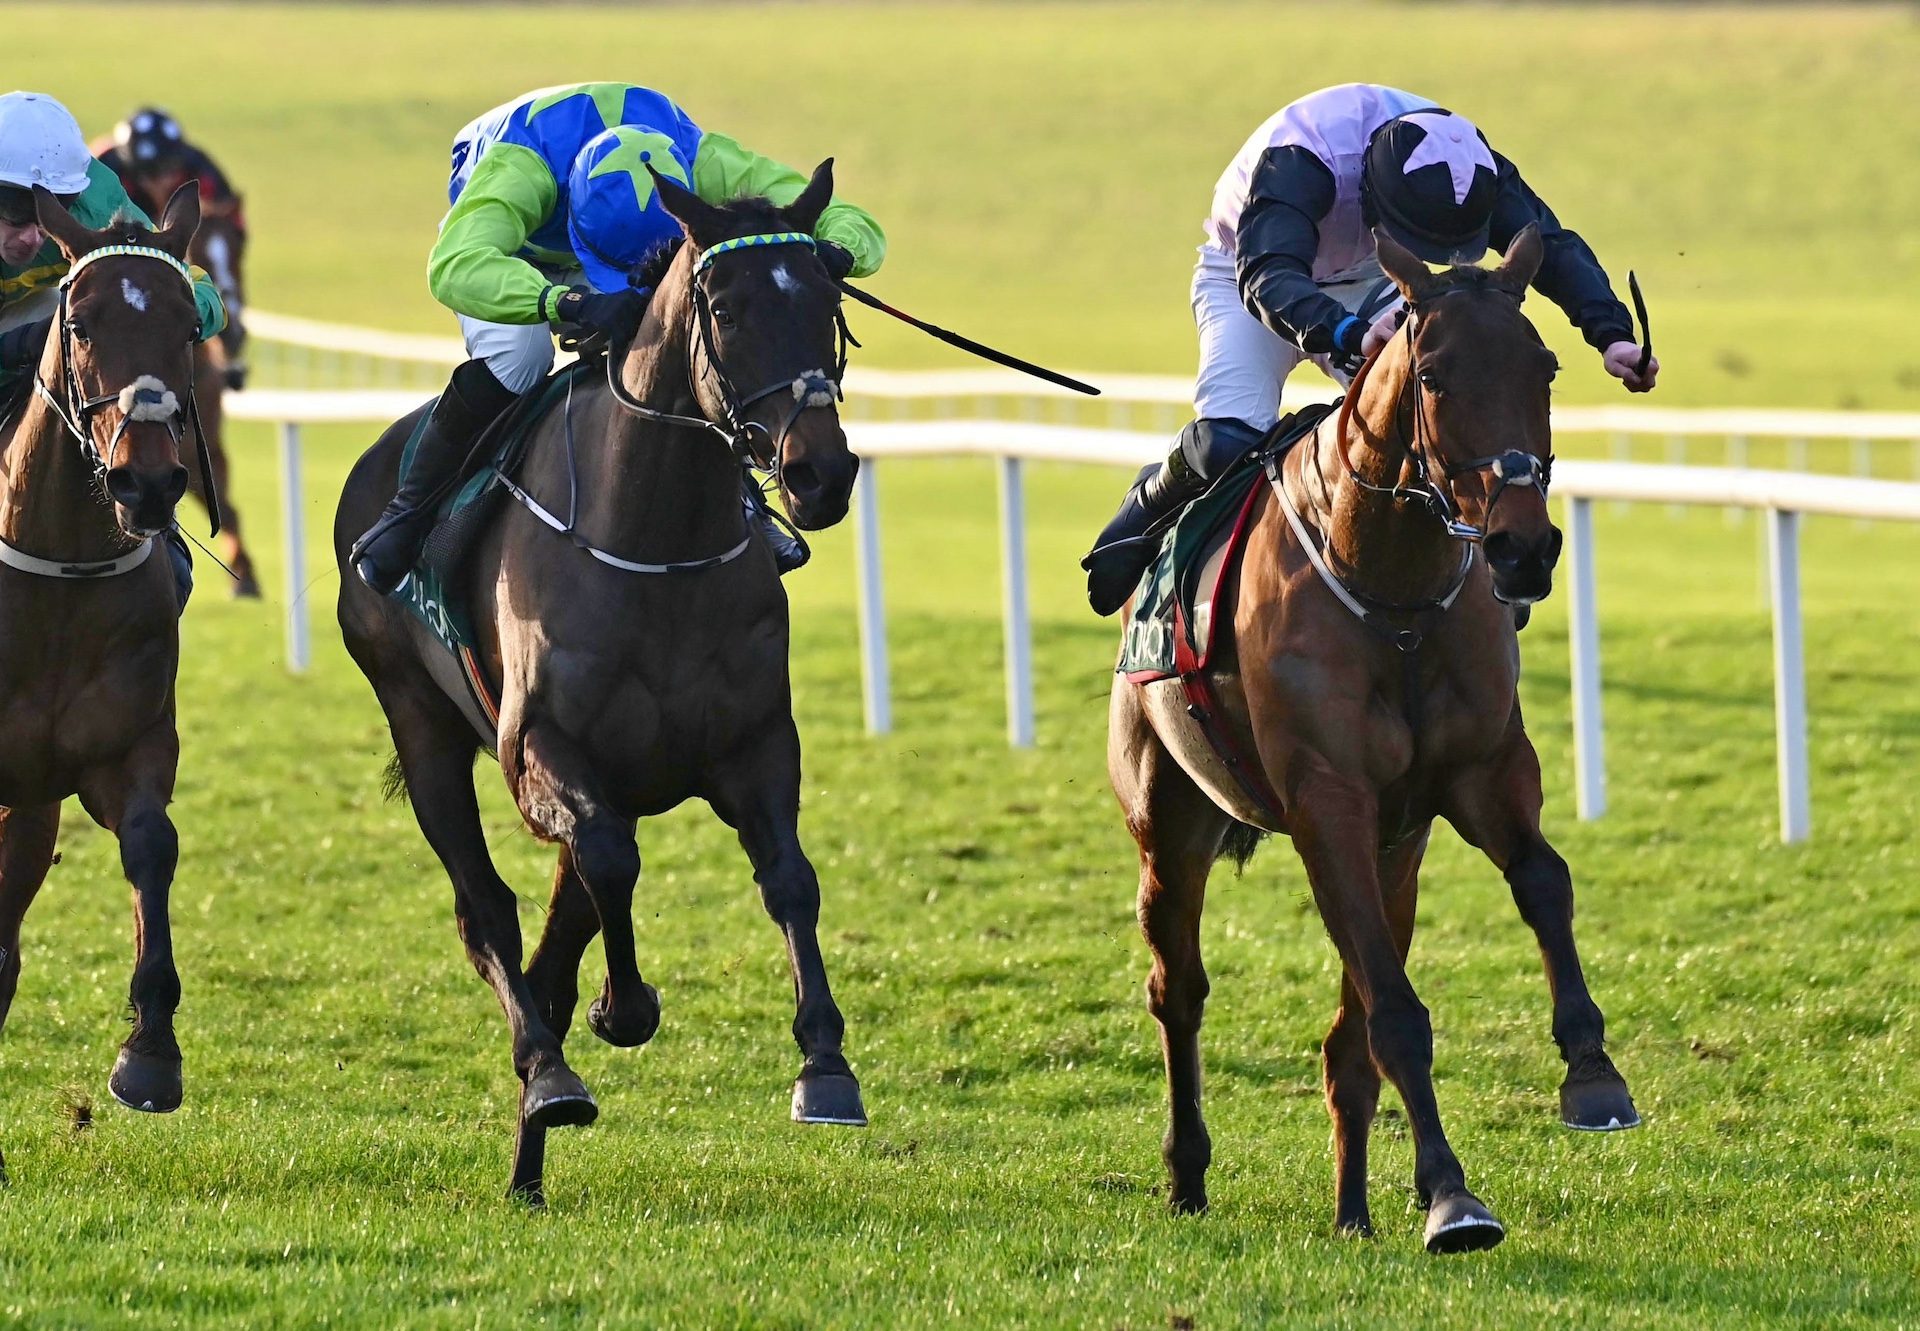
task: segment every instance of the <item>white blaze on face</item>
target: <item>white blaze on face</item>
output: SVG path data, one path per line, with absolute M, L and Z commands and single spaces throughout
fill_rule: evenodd
M 796 294 L 800 288 L 799 282 L 784 263 L 774 265 L 771 275 L 776 286 L 783 292 L 789 295 Z
M 126 303 L 136 311 L 145 312 L 148 307 L 148 295 L 144 289 L 137 285 L 130 279 L 123 277 L 121 281 L 121 292 Z

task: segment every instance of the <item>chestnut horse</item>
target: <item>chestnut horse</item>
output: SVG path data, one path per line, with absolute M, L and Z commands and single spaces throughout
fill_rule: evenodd
M 786 508 L 801 528 L 826 528 L 845 515 L 857 467 L 838 419 L 839 291 L 811 247 L 811 230 L 833 193 L 829 161 L 786 208 L 755 198 L 717 207 L 656 176 L 660 198 L 689 238 L 666 269 L 632 347 L 609 355 L 604 382 L 573 386 L 566 406 L 539 423 L 510 485 L 515 500 L 481 540 L 461 578 L 484 677 L 497 683 L 497 720 L 475 708 L 449 654 L 400 600 L 376 595 L 352 572 L 348 550 L 395 488 L 397 462 L 415 419 L 396 423 L 352 471 L 334 527 L 342 588 L 337 609 L 347 645 L 383 705 L 417 821 L 453 883 L 457 924 L 473 965 L 496 993 L 511 1028 L 513 1065 L 523 1085 L 510 1194 L 541 1199 L 546 1130 L 592 1122 L 598 1107 L 563 1055 L 583 953 L 596 931 L 603 935 L 607 978 L 587 1017 L 594 1034 L 617 1047 L 640 1046 L 658 1029 L 660 998 L 638 971 L 631 911 L 640 864 L 635 821 L 700 797 L 736 832 L 788 953 L 798 1011 L 792 1029 L 803 1055 L 791 1111 L 798 1122 L 865 1123 L 859 1087 L 841 1051 L 844 1021 L 831 995 L 817 937 L 820 886 L 797 836 L 801 750 L 790 704 L 788 606 L 769 548 L 742 515 L 741 459 L 774 472 Z M 472 762 L 482 747 L 492 749 L 527 827 L 560 848 L 544 935 L 524 970 L 514 894 L 492 865 L 476 804 Z
M 62 799 L 77 793 L 88 814 L 117 837 L 123 869 L 133 888 L 136 960 L 130 990 L 134 1024 L 108 1079 L 113 1096 L 137 1110 L 171 1112 L 182 1099 L 181 1054 L 172 1026 L 181 991 L 171 952 L 168 899 L 177 859 L 177 834 L 168 814 L 178 759 L 174 688 L 178 659 L 177 590 L 163 540 L 188 481 L 180 446 L 198 317 L 185 257 L 198 220 L 199 196 L 190 184 L 173 195 L 157 232 L 129 222 L 95 232 L 75 221 L 52 195 L 35 190 L 38 219 L 70 264 L 58 317 L 37 369 L 36 392 L 0 432 L 0 1024 L 4 1023 L 19 982 L 21 922 L 53 861 Z
M 1529 227 L 1495 270 L 1457 266 L 1439 275 L 1378 232 L 1379 259 L 1412 311 L 1404 329 L 1364 367 L 1340 410 L 1268 467 L 1242 563 L 1214 610 L 1232 638 L 1212 674 L 1221 747 L 1240 761 L 1219 758 L 1176 680 L 1139 687 L 1117 678 L 1111 696 L 1109 775 L 1141 854 L 1139 916 L 1154 959 L 1146 993 L 1162 1034 L 1172 1110 L 1164 1151 L 1176 1211 L 1203 1210 L 1211 1145 L 1202 1117 L 1198 1031 L 1208 987 L 1198 943 L 1205 884 L 1217 857 L 1246 858 L 1262 831 L 1290 834 L 1344 969 L 1340 1005 L 1324 1044 L 1325 1093 L 1334 1128 L 1337 1229 L 1370 1235 L 1365 1152 L 1383 1073 L 1401 1093 L 1415 1142 L 1415 1178 L 1430 1252 L 1465 1251 L 1499 1243 L 1504 1227 L 1472 1194 L 1442 1128 L 1431 1077 L 1432 1027 L 1404 967 L 1414 925 L 1417 877 L 1433 818 L 1442 817 L 1502 871 L 1544 957 L 1553 1000 L 1552 1032 L 1568 1068 L 1559 1098 L 1567 1126 L 1603 1130 L 1638 1123 L 1626 1086 L 1603 1048 L 1603 1017 L 1587 990 L 1573 939 L 1570 871 L 1540 832 L 1541 772 L 1519 712 L 1515 608 L 1547 595 L 1561 540 L 1545 506 L 1551 459 L 1549 385 L 1556 363 L 1519 306 L 1542 255 L 1538 233 Z
M 262 592 L 243 538 L 240 516 L 233 501 L 225 449 L 223 398 L 226 387 L 238 388 L 246 370 L 239 357 L 244 295 L 243 264 L 245 237 L 230 207 L 204 213 L 189 258 L 207 272 L 218 288 L 228 313 L 228 324 L 219 339 L 201 342 L 196 349 L 195 397 L 221 510 L 219 552 L 233 574 L 232 596 L 258 599 Z M 196 450 L 183 459 L 190 472 L 192 493 L 204 503 L 206 491 L 200 472 L 200 455 Z

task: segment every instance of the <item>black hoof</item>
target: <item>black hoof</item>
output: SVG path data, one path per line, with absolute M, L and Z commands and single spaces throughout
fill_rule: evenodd
M 1561 1112 L 1564 1125 L 1573 1130 L 1602 1132 L 1624 1130 L 1639 1126 L 1641 1121 L 1624 1081 L 1616 1078 L 1562 1084 L 1560 1091 Z
M 1470 1193 L 1459 1193 L 1432 1204 L 1428 1213 L 1424 1238 L 1426 1250 L 1434 1254 L 1449 1254 L 1485 1250 L 1498 1245 L 1505 1237 L 1504 1225 Z
M 122 1048 L 109 1077 L 109 1091 L 119 1103 L 135 1110 L 151 1113 L 168 1113 L 178 1108 L 184 1098 L 180 1059 L 137 1052 Z
M 1337 1220 L 1335 1229 L 1338 1237 L 1371 1240 L 1376 1236 L 1369 1216 L 1364 1215 L 1356 1218 Z
M 792 1098 L 792 1120 L 798 1123 L 867 1127 L 868 1121 L 857 1081 L 851 1074 L 822 1074 L 803 1077 L 795 1083 Z
M 658 992 L 652 985 L 642 983 L 643 999 L 631 1013 L 618 1010 L 609 1003 L 606 989 L 591 1003 L 588 1013 L 588 1026 L 598 1038 L 615 1047 L 632 1048 L 645 1044 L 656 1034 L 659 1026 L 661 1010 Z
M 1196 1187 L 1189 1189 L 1175 1189 L 1169 1194 L 1168 1208 L 1171 1214 L 1178 1216 L 1196 1216 L 1205 1214 L 1210 1206 L 1204 1187 Z
M 538 1075 L 527 1084 L 523 1094 L 521 1112 L 523 1121 L 530 1126 L 541 1129 L 570 1126 L 584 1126 L 594 1122 L 598 1114 L 597 1104 L 581 1080 L 569 1069 L 564 1067 Z
M 262 590 L 257 580 L 250 572 L 234 580 L 230 596 L 234 599 L 262 599 Z

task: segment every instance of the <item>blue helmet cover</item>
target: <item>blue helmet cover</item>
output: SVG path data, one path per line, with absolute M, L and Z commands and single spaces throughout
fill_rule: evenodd
M 681 235 L 680 225 L 664 210 L 647 167 L 690 189 L 691 171 L 669 134 L 641 125 L 619 125 L 590 138 L 575 157 L 568 179 L 568 237 L 590 285 L 598 292 L 626 290 L 632 274 L 655 249 Z

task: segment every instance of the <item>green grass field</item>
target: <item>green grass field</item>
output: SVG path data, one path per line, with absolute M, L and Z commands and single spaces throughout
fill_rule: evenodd
M 665 1003 L 661 1034 L 641 1052 L 607 1049 L 580 1028 L 569 1052 L 603 1106 L 597 1126 L 552 1137 L 545 1214 L 502 1201 L 514 1098 L 503 1019 L 460 952 L 446 883 L 403 806 L 380 801 L 385 725 L 332 629 L 333 574 L 309 591 L 319 651 L 309 676 L 284 674 L 270 436 L 240 429 L 232 450 L 270 603 L 225 602 L 208 567 L 185 627 L 176 930 L 189 1101 L 170 1119 L 125 1112 L 105 1095 L 132 952 L 114 845 L 70 806 L 58 864 L 25 926 L 25 975 L 0 1048 L 0 1323 L 39 1326 L 1397 1326 L 1920 1326 L 1915 976 L 1920 970 L 1916 532 L 1813 519 L 1804 546 L 1815 839 L 1777 844 L 1768 633 L 1753 522 L 1602 509 L 1598 528 L 1612 811 L 1594 824 L 1573 819 L 1564 599 L 1545 602 L 1525 637 L 1524 705 L 1547 771 L 1549 832 L 1575 869 L 1585 962 L 1647 1127 L 1611 1137 L 1559 1129 L 1547 999 L 1532 942 L 1493 870 L 1444 830 L 1429 857 L 1412 971 L 1435 1020 L 1440 1104 L 1471 1181 L 1511 1228 L 1494 1253 L 1441 1262 L 1421 1253 L 1405 1122 L 1389 1092 L 1372 1163 L 1377 1243 L 1337 1241 L 1317 1056 L 1339 970 L 1285 842 L 1215 879 L 1207 926 L 1213 1213 L 1175 1221 L 1160 1196 L 1164 1089 L 1133 910 L 1134 858 L 1103 777 L 1112 628 L 1084 611 L 1074 563 L 1118 492 L 1114 472 L 1038 467 L 1029 498 L 1040 746 L 1014 753 L 1003 743 L 992 475 L 975 463 L 889 464 L 883 485 L 897 733 L 861 735 L 850 531 L 825 533 L 793 592 L 797 705 L 808 757 L 803 831 L 826 890 L 822 936 L 874 1124 L 867 1131 L 800 1130 L 785 1120 L 795 1054 L 784 959 L 733 839 L 701 808 L 642 827 L 641 964 Z M 1657 296 L 1674 401 L 1912 406 L 1897 293 L 1916 273 L 1912 21 L 1892 11 L 1371 9 L 1345 29 L 1313 10 L 1033 7 L 902 10 L 824 5 L 755 10 L 0 9 L 0 32 L 93 125 L 140 96 L 165 97 L 250 180 L 261 306 L 397 327 L 443 328 L 418 287 L 445 136 L 483 104 L 578 72 L 584 32 L 728 127 L 796 160 L 830 149 L 894 231 L 886 290 L 964 326 L 1078 365 L 1178 371 L 1189 354 L 1182 277 L 1207 182 L 1246 129 L 1289 90 L 1373 70 L 1474 111 L 1606 253 L 1631 257 Z M 536 931 L 552 865 L 481 767 L 489 841 Z M 362 431 L 308 433 L 313 567 L 331 569 L 322 533 Z M 154 83 L 162 45 L 202 62 L 184 87 Z M 876 335 L 876 360 L 930 363 L 929 349 Z M 1277 51 L 1270 88 L 1246 73 L 1258 49 Z M 78 27 L 116 33 L 107 44 L 60 43 Z

